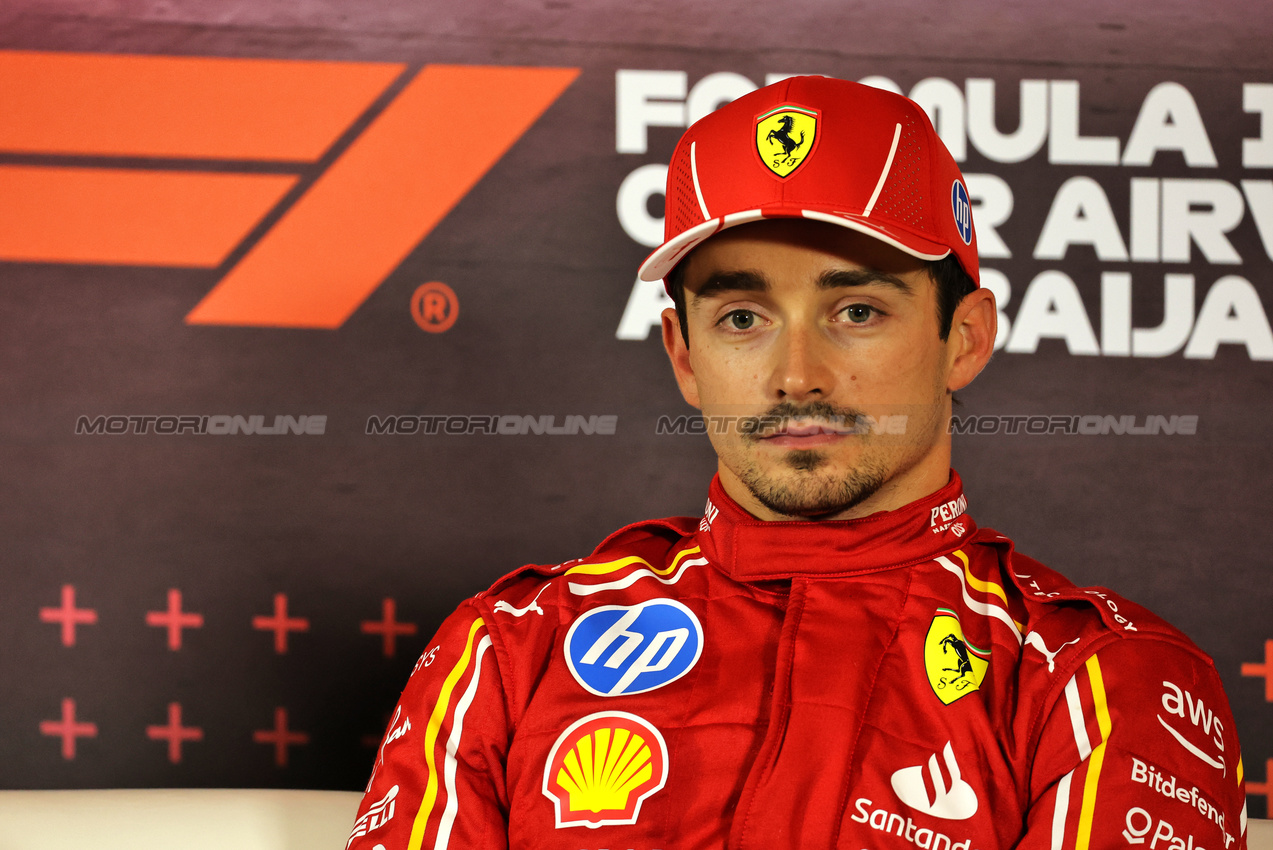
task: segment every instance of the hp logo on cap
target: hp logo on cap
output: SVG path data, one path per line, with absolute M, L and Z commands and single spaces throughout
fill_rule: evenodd
M 973 229 L 972 228 L 971 206 L 968 194 L 960 180 L 955 180 L 952 186 L 951 195 L 952 213 L 959 235 L 966 246 L 971 243 Z

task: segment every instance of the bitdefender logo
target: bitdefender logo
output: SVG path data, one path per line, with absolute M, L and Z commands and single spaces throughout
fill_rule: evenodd
M 219 282 L 185 317 L 188 324 L 332 329 L 339 328 L 577 77 L 579 69 L 432 65 L 416 68 L 400 63 L 301 61 L 0 51 L 0 153 L 24 158 L 20 163 L 0 164 L 0 261 L 223 269 Z M 438 148 L 437 127 L 463 125 L 462 141 Z

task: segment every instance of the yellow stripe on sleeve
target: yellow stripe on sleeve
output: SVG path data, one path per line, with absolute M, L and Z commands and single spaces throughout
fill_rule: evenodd
M 1093 748 L 1084 785 L 1082 804 L 1078 826 L 1075 850 L 1088 850 L 1089 846 L 1097 791 L 1104 753 L 1112 728 L 1104 686 L 1099 664 L 1095 655 L 1087 659 L 1086 664 L 1099 727 L 1102 739 L 1100 744 Z
M 630 556 L 609 562 L 580 564 L 567 570 L 564 575 L 603 575 L 615 572 L 632 565 L 639 565 L 648 569 L 656 575 L 665 576 L 673 572 L 684 558 L 692 554 L 700 553 L 701 549 L 696 546 L 684 550 L 678 553 L 666 568 L 656 568 L 644 559 L 638 556 Z
M 971 572 L 969 559 L 962 550 L 956 550 L 952 553 L 963 563 L 965 578 L 969 586 L 978 591 L 991 594 L 1003 601 L 1004 605 L 1008 607 L 1008 599 L 1002 586 L 996 583 L 978 578 Z M 1025 629 L 1024 624 L 1013 620 L 1018 630 L 1024 633 Z
M 424 745 L 428 776 L 425 792 L 415 818 L 407 850 L 420 850 L 429 817 L 436 802 L 438 790 L 438 779 L 434 753 L 440 728 L 448 710 L 451 697 L 457 684 L 464 674 L 472 659 L 475 635 L 485 625 L 483 619 L 479 617 L 472 624 L 463 653 L 444 681 L 439 696 L 426 727 Z
M 969 585 L 979 591 L 993 594 L 1002 600 L 1006 605 L 1008 601 L 1005 592 L 1001 586 L 995 583 L 983 580 L 973 575 L 970 569 L 968 556 L 961 550 L 956 550 L 952 553 L 963 563 L 966 580 Z
M 1095 654 L 1087 659 L 1086 663 L 1094 699 L 1098 723 L 1102 737 L 1102 741 L 1108 740 L 1112 727 L 1101 671 Z
M 683 550 L 676 554 L 670 564 L 665 568 L 651 568 L 654 573 L 660 576 L 665 576 L 670 574 L 675 571 L 681 561 L 691 554 L 696 554 L 701 551 L 701 547 L 696 546 Z
M 603 563 L 581 564 L 566 570 L 566 575 L 584 574 L 589 575 L 604 575 L 634 564 L 640 564 L 645 567 L 652 568 L 648 562 L 637 556 L 631 556 L 617 560 Z

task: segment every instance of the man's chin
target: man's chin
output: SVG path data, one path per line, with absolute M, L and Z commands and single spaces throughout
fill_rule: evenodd
M 827 460 L 823 453 L 812 450 L 791 451 L 783 460 L 784 469 L 770 473 L 753 466 L 745 470 L 739 478 L 760 504 L 779 515 L 809 519 L 822 519 L 849 511 L 876 493 L 888 479 L 884 469 L 869 465 L 838 473 L 826 469 Z

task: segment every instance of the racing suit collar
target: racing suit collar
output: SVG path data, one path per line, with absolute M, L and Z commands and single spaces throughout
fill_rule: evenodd
M 755 518 L 727 495 L 717 475 L 712 479 L 707 507 L 696 536 L 705 557 L 737 580 L 779 579 L 796 577 L 841 576 L 919 563 L 954 550 L 977 529 L 971 518 L 965 513 L 966 503 L 959 475 L 952 469 L 948 483 L 936 492 L 897 509 L 850 520 L 771 522 Z

